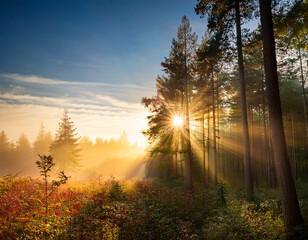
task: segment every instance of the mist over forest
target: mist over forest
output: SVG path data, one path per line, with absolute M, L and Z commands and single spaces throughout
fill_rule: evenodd
M 25 134 L 21 133 L 20 137 L 16 142 L 12 142 L 4 131 L 0 131 L 0 177 L 9 174 L 18 174 L 20 176 L 30 176 L 39 177 L 39 170 L 35 163 L 39 159 L 39 155 L 50 155 L 54 156 L 54 160 L 58 171 L 65 171 L 76 180 L 85 180 L 114 177 L 119 179 L 144 177 L 144 165 L 145 149 L 137 145 L 137 143 L 131 144 L 128 140 L 125 130 L 118 139 L 104 139 L 99 137 L 93 142 L 86 136 L 78 137 L 78 131 L 74 126 L 68 115 L 69 113 L 65 111 L 61 120 L 57 133 L 52 133 L 45 128 L 43 122 L 39 128 L 36 139 L 31 143 Z

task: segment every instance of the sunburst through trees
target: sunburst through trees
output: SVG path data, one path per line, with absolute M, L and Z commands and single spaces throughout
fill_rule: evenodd
M 278 58 L 279 80 L 275 84 L 275 91 L 281 94 L 282 104 L 277 93 L 274 103 L 270 93 L 274 85 L 269 84 L 269 73 L 265 74 L 263 63 L 261 36 L 273 35 L 272 31 L 266 34 L 258 28 L 252 34 L 241 28 L 241 22 L 245 21 L 253 16 L 253 1 L 228 1 L 227 5 L 222 1 L 213 1 L 201 0 L 196 7 L 196 13 L 208 15 L 208 30 L 200 45 L 196 45 L 196 37 L 190 28 L 188 19 L 184 16 L 178 30 L 177 39 L 173 39 L 169 55 L 161 64 L 165 75 L 156 78 L 157 95 L 151 98 L 143 98 L 142 103 L 151 113 L 148 117 L 149 128 L 145 133 L 150 143 L 150 155 L 147 161 L 147 176 L 186 181 L 188 188 L 193 190 L 193 182 L 201 182 L 205 185 L 223 182 L 245 188 L 249 200 L 254 197 L 253 188 L 263 186 L 274 187 L 279 186 L 282 193 L 281 197 L 285 214 L 286 225 L 293 227 L 299 225 L 303 221 L 293 221 L 301 218 L 292 177 L 296 182 L 300 175 L 305 178 L 307 171 L 307 151 L 305 93 L 303 86 L 302 55 L 296 47 L 294 52 L 288 50 L 289 44 L 284 37 L 278 38 L 278 42 L 284 49 L 277 52 L 283 55 Z M 300 1 L 286 7 L 291 11 L 282 13 L 281 17 L 292 13 Z M 278 144 L 278 135 L 282 140 L 283 132 L 286 133 L 286 148 L 279 147 L 283 141 Z M 282 116 L 273 120 L 273 112 L 278 112 L 282 105 Z M 285 31 L 284 27 L 291 28 L 288 24 L 284 26 L 277 24 L 280 35 Z M 306 30 L 302 23 L 300 31 L 302 35 Z M 271 61 L 276 62 L 276 56 L 272 53 Z M 291 166 L 287 155 L 287 150 L 291 156 Z M 279 124 L 280 128 L 275 135 L 273 133 Z M 280 10 L 284 7 L 286 3 L 281 3 Z M 232 32 L 236 26 L 236 37 Z M 300 46 L 300 50 L 305 50 L 304 46 Z M 293 220 L 290 211 L 294 211 Z M 297 61 L 291 57 L 298 57 Z

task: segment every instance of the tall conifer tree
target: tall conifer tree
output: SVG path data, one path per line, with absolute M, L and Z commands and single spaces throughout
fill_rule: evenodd
M 299 206 L 296 190 L 292 176 L 291 168 L 288 156 L 283 125 L 278 79 L 276 53 L 274 36 L 271 9 L 271 1 L 265 0 L 259 0 L 260 4 L 260 9 L 262 32 L 264 62 L 264 66 L 266 79 L 267 93 L 269 116 L 269 122 L 270 132 L 273 150 L 274 160 L 280 193 L 285 222 L 291 232 L 297 226 L 302 224 L 303 222 Z
M 79 137 L 77 137 L 76 129 L 73 124 L 70 117 L 68 116 L 68 112 L 69 111 L 65 110 L 63 116 L 59 125 L 55 139 L 50 147 L 50 152 L 54 159 L 56 165 L 59 170 L 74 171 L 78 170 L 80 164 L 81 158 L 80 153 L 81 149 L 79 147 Z
M 187 150 L 186 169 L 186 178 L 188 186 L 191 190 L 193 188 L 192 173 L 192 155 L 190 133 L 190 94 L 191 84 L 193 76 L 192 73 L 192 69 L 196 47 L 197 35 L 191 30 L 190 23 L 186 16 L 183 16 L 181 25 L 178 29 L 178 42 L 183 56 L 184 64 L 183 69 L 184 77 L 183 75 L 184 85 L 185 107 L 185 136 Z
M 38 134 L 34 143 L 33 142 L 34 149 L 34 153 L 37 154 L 44 155 L 48 155 L 49 149 L 50 146 L 52 142 L 52 138 L 50 132 L 47 132 L 46 133 L 44 124 L 42 123 L 39 130 Z
M 243 17 L 248 18 L 251 16 L 253 5 L 251 0 L 231 0 L 227 1 L 223 0 L 219 0 L 214 2 L 209 0 L 198 0 L 198 3 L 195 9 L 196 13 L 202 15 L 209 14 L 208 26 L 211 31 L 222 31 L 226 34 L 230 34 L 235 22 L 236 32 L 236 42 L 238 62 L 239 77 L 240 87 L 242 119 L 243 137 L 243 149 L 244 161 L 245 183 L 245 188 L 247 193 L 253 193 L 253 187 L 250 157 L 249 137 L 247 116 L 246 95 L 246 90 L 244 74 L 244 62 L 243 57 L 242 44 L 241 21 Z

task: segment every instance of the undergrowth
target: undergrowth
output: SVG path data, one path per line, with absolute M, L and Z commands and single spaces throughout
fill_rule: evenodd
M 240 189 L 232 189 L 222 184 L 215 186 L 207 187 L 197 186 L 193 192 L 186 190 L 182 184 L 176 183 L 168 184 L 158 181 L 140 180 L 123 182 L 112 179 L 106 182 L 98 181 L 92 181 L 84 183 L 71 183 L 61 186 L 53 192 L 49 199 L 49 212 L 46 220 L 44 209 L 44 186 L 43 181 L 33 178 L 21 178 L 11 175 L 0 180 L 0 239 L 7 239 L 78 239 L 163 239 L 285 239 L 286 235 L 278 191 L 274 189 L 257 189 L 254 198 L 247 200 L 247 196 Z M 299 199 L 303 216 L 307 222 L 308 202 L 307 185 L 299 186 Z

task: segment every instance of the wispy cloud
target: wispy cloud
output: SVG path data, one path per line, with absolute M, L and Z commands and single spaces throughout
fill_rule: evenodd
M 92 94 L 93 98 L 89 98 L 71 97 L 63 98 L 47 97 L 33 96 L 29 94 L 19 95 L 14 93 L 14 89 L 12 92 L 8 92 L 0 94 L 0 99 L 5 100 L 7 102 L 14 101 L 14 103 L 24 104 L 28 104 L 57 107 L 63 109 L 63 108 L 70 109 L 89 111 L 89 110 L 109 114 L 123 114 L 134 109 L 137 110 L 142 110 L 141 104 L 133 103 L 128 103 L 114 98 L 109 96 L 103 96 Z M 107 104 L 102 103 L 104 100 Z
M 118 138 L 122 131 L 125 130 L 132 141 L 144 142 L 144 138 L 141 133 L 146 127 L 146 111 L 139 102 L 139 95 L 144 94 L 142 87 L 136 89 L 131 86 L 129 90 L 126 85 L 120 85 L 89 82 L 81 82 L 63 81 L 55 79 L 45 78 L 34 76 L 25 76 L 18 74 L 0 74 L 0 79 L 11 79 L 10 83 L 5 86 L 0 92 L 0 123 L 1 129 L 7 132 L 9 136 L 15 140 L 19 137 L 20 133 L 24 132 L 32 141 L 35 137 L 41 121 L 54 133 L 55 132 L 64 109 L 67 109 L 77 128 L 80 135 L 86 135 L 94 139 L 97 137 L 109 138 L 111 137 Z M 105 88 L 110 86 L 113 88 Z
M 83 81 L 85 82 L 73 81 L 66 81 L 55 79 L 40 77 L 33 75 L 27 76 L 16 74 L 0 74 L 0 77 L 17 81 L 29 83 L 43 84 L 50 85 L 63 85 L 84 86 L 101 86 L 106 87 L 125 88 L 129 88 L 140 89 L 149 90 L 148 88 L 143 86 L 130 84 L 113 84 L 101 82 L 91 82 Z
M 92 96 L 98 101 L 104 101 L 116 107 L 132 109 L 141 109 L 142 107 L 140 103 L 132 103 L 120 100 L 110 96 L 94 94 L 90 93 L 87 93 Z

